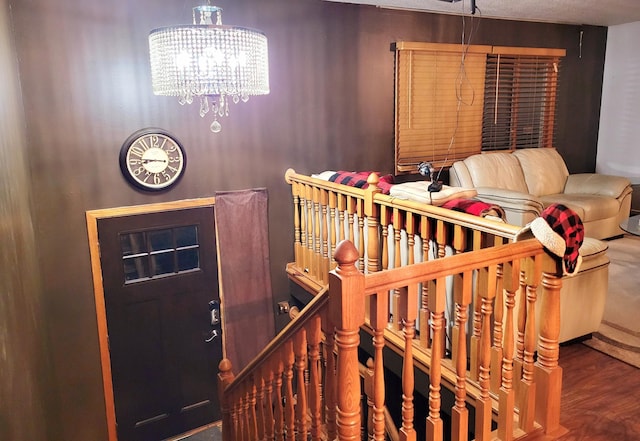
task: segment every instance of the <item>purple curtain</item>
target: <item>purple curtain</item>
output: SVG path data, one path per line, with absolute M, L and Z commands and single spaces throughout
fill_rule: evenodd
M 270 273 L 268 229 L 268 197 L 267 190 L 263 188 L 237 191 L 219 192 L 215 194 L 215 215 L 220 273 L 223 334 L 223 339 L 226 357 L 232 362 L 234 373 L 238 373 L 275 337 L 275 324 Z

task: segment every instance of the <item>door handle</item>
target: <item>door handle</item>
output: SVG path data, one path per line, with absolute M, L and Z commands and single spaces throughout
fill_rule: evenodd
M 218 332 L 217 329 L 212 329 L 214 330 L 211 330 L 209 337 L 205 339 L 205 343 L 206 341 L 207 343 L 212 341 L 218 336 Z

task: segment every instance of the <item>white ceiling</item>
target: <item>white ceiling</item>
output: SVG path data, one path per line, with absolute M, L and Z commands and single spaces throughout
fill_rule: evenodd
M 476 15 L 487 18 L 495 18 L 530 21 L 585 25 L 610 26 L 640 21 L 640 0 L 476 0 Z M 326 0 L 337 2 L 376 5 L 376 6 L 452 14 L 470 14 L 471 0 L 464 0 L 453 3 L 446 0 Z

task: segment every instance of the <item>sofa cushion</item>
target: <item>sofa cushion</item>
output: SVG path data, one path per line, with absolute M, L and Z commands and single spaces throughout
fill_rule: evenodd
M 518 159 L 521 166 L 529 193 L 538 196 L 542 196 L 564 192 L 564 189 L 569 172 L 563 159 L 555 148 L 533 148 L 529 149 L 523 149 L 514 151 L 512 155 Z
M 617 200 L 609 197 L 596 195 L 582 194 L 565 194 L 563 193 L 544 196 L 539 197 L 545 207 L 553 203 L 560 203 L 570 208 L 577 213 L 583 223 L 614 217 L 618 214 L 620 207 Z
M 526 184 L 524 175 L 518 159 L 508 152 L 502 152 L 498 153 L 487 153 L 470 156 L 463 161 L 466 165 L 475 187 L 490 187 L 511 190 L 524 193 L 529 193 Z

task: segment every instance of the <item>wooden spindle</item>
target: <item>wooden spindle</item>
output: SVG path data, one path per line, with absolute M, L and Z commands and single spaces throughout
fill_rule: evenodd
M 328 283 L 328 273 L 331 268 L 330 268 L 329 239 L 329 223 L 328 196 L 327 190 L 322 189 L 320 192 L 321 218 L 321 251 L 322 255 L 321 274 L 323 282 Z
M 377 173 L 371 173 L 367 179 L 368 185 L 364 197 L 364 206 L 363 213 L 367 220 L 367 243 L 366 250 L 367 264 L 366 269 L 368 273 L 380 271 L 380 232 L 379 228 L 380 220 L 380 211 L 378 205 L 375 204 L 374 199 L 375 195 L 383 191 L 378 187 L 379 177 Z
M 321 393 L 321 388 L 320 347 L 322 335 L 321 330 L 321 317 L 317 315 L 311 319 L 307 328 L 307 333 L 309 349 L 309 403 L 311 426 L 311 437 L 312 441 L 320 441 L 322 424 Z
M 414 427 L 414 413 L 413 392 L 415 387 L 413 349 L 413 341 L 415 334 L 415 321 L 417 314 L 417 300 L 418 292 L 416 284 L 412 284 L 401 290 L 400 315 L 403 329 L 404 345 L 402 383 L 403 394 L 402 399 L 402 424 L 400 432 L 404 441 L 414 441 L 416 438 L 416 433 Z
M 388 299 L 384 292 L 375 295 L 370 303 L 370 322 L 373 332 L 372 338 L 374 350 L 373 379 L 373 414 L 372 418 L 373 434 L 372 439 L 375 441 L 383 441 L 385 438 L 385 398 L 384 365 L 383 350 L 385 345 L 384 332 L 388 322 L 388 316 L 389 312 L 388 303 Z
M 431 347 L 430 331 L 429 322 L 430 312 L 428 307 L 429 287 L 430 285 L 426 282 L 422 282 L 421 307 L 419 312 L 420 324 L 420 337 L 419 341 L 421 346 L 427 348 Z M 431 239 L 430 228 L 431 224 L 426 216 L 423 216 L 420 221 L 420 234 L 422 242 L 422 258 L 424 262 L 429 261 L 429 248 Z
M 519 396 L 517 400 L 518 406 L 520 410 L 520 417 L 519 428 L 528 433 L 534 429 L 535 411 L 536 383 L 534 381 L 534 362 L 533 358 L 536 347 L 536 308 L 537 290 L 540 280 L 541 272 L 542 256 L 537 256 L 532 259 L 530 258 L 526 259 L 524 264 L 526 287 L 526 320 L 524 340 L 524 348 L 522 366 L 522 376 L 519 389 Z
M 481 305 L 481 329 L 479 359 L 479 373 L 478 380 L 480 388 L 480 395 L 476 401 L 476 425 L 475 430 L 476 440 L 481 441 L 490 440 L 491 430 L 492 402 L 489 394 L 490 390 L 491 332 L 491 316 L 493 312 L 493 303 L 496 293 L 496 277 L 497 268 L 493 265 L 489 267 L 480 269 L 478 273 L 478 288 Z
M 503 266 L 504 273 L 505 305 L 506 312 L 505 319 L 503 357 L 501 365 L 502 370 L 501 375 L 501 385 L 499 393 L 499 414 L 502 418 L 498 427 L 498 436 L 501 441 L 512 441 L 514 434 L 514 421 L 515 393 L 513 386 L 513 381 L 514 375 L 513 371 L 514 343 L 515 338 L 514 325 L 514 316 L 515 298 L 516 292 L 519 287 L 520 269 L 520 260 L 508 262 Z
M 542 426 L 545 434 L 551 436 L 559 436 L 567 431 L 560 424 L 560 408 L 562 384 L 562 368 L 558 365 L 559 349 L 558 338 L 560 331 L 560 310 L 562 279 L 561 263 L 552 260 L 551 256 L 544 256 L 545 271 L 542 276 L 542 283 L 543 289 L 541 301 L 541 316 L 545 318 L 540 324 L 538 350 L 538 358 L 536 364 L 536 381 L 537 385 L 536 412 L 536 419 Z
M 284 390 L 284 413 L 285 439 L 288 441 L 294 441 L 295 437 L 295 413 L 293 387 L 293 369 L 295 358 L 292 340 L 288 340 L 283 346 L 284 352 L 284 372 L 283 376 Z
M 266 419 L 265 410 L 265 381 L 262 372 L 258 371 L 255 384 L 256 386 L 255 405 L 256 411 L 257 437 L 258 440 L 265 440 L 265 417 Z
M 468 317 L 468 312 L 472 296 L 472 286 L 473 272 L 467 271 L 462 274 L 454 275 L 454 301 L 456 304 L 456 331 L 454 334 L 455 338 L 453 346 L 453 360 L 456 371 L 455 398 L 455 402 L 452 412 L 452 441 L 466 441 L 468 438 L 469 424 L 468 410 L 466 406 L 466 395 L 467 352 L 466 328 Z
M 503 353 L 503 322 L 504 310 L 503 275 L 503 264 L 498 264 L 496 268 L 496 285 L 494 305 L 493 312 L 494 310 L 493 340 L 491 350 L 491 359 L 490 363 L 491 369 L 491 391 L 497 393 L 501 385 L 501 377 Z
M 264 426 L 265 434 L 265 439 L 268 441 L 273 441 L 275 438 L 274 426 L 275 420 L 274 411 L 273 394 L 274 372 L 272 368 L 272 363 L 266 361 L 262 373 L 265 385 L 264 394 L 264 414 L 265 422 Z
M 335 440 L 337 435 L 336 415 L 337 401 L 337 384 L 335 354 L 334 350 L 335 346 L 334 325 L 328 326 L 331 331 L 325 330 L 326 339 L 325 340 L 325 360 L 326 364 L 325 371 L 325 411 L 326 421 L 327 439 L 331 440 Z M 329 324 L 331 320 L 326 320 Z
M 332 257 L 334 251 L 337 244 L 337 238 L 336 219 L 338 218 L 337 197 L 336 193 L 332 191 L 329 194 L 329 213 L 330 219 L 329 226 L 330 242 L 330 246 L 328 250 L 328 256 L 330 260 L 330 270 L 335 267 L 335 262 Z
M 431 330 L 433 337 L 433 344 L 429 379 L 430 383 L 429 390 L 429 414 L 426 421 L 427 431 L 427 441 L 439 441 L 443 439 L 443 422 L 440 416 L 441 406 L 441 370 L 442 354 L 444 350 L 442 346 L 444 330 L 444 312 L 446 301 L 446 278 L 437 278 L 435 290 L 431 291 L 429 297 L 429 308 L 431 312 Z
M 275 391 L 274 408 L 274 436 L 276 441 L 284 441 L 284 423 L 283 400 L 283 395 L 282 390 L 283 386 L 284 364 L 284 358 L 283 349 L 281 349 L 278 354 L 276 361 L 274 362 L 275 366 L 274 387 Z
M 306 330 L 303 328 L 295 334 L 293 341 L 293 348 L 295 356 L 295 362 L 294 364 L 296 376 L 296 393 L 295 422 L 296 432 L 300 439 L 306 440 L 307 434 L 307 391 L 305 383 L 305 372 L 307 365 L 307 347 Z
M 313 191 L 313 222 L 314 226 L 313 241 L 314 246 L 313 253 L 314 262 L 313 267 L 313 275 L 318 280 L 322 280 L 326 277 L 322 273 L 323 266 L 322 265 L 321 227 L 322 223 L 320 205 L 320 189 L 314 186 Z

